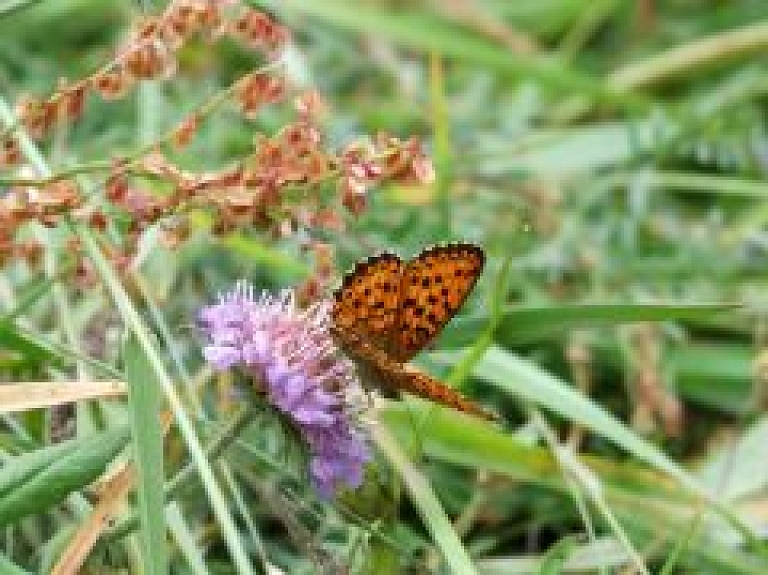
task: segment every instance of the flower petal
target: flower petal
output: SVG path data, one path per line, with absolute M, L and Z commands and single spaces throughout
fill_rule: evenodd
M 219 370 L 225 370 L 235 365 L 241 361 L 242 356 L 240 350 L 234 347 L 228 346 L 223 346 L 211 345 L 204 348 L 203 353 L 206 360 Z

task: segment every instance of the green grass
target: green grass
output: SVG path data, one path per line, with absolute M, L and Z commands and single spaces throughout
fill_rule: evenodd
M 347 569 L 353 573 L 449 572 L 466 573 L 761 573 L 768 571 L 765 525 L 768 292 L 766 66 L 768 8 L 762 0 L 639 2 L 570 0 L 445 2 L 253 1 L 291 29 L 295 45 L 279 66 L 295 86 L 317 87 L 330 103 L 321 128 L 333 147 L 378 130 L 421 137 L 438 173 L 435 185 L 392 183 L 368 191 L 364 213 L 354 217 L 341 206 L 333 183 L 293 186 L 286 194 L 309 209 L 316 199 L 341 217 L 341 225 L 282 234 L 253 224 L 220 236 L 210 232 L 217 216 L 194 210 L 178 247 L 164 245 L 158 227 L 145 231 L 128 268 L 119 270 L 111 253 L 130 244 L 126 215 L 112 212 L 105 233 L 94 232 L 80 213 L 69 213 L 55 229 L 27 224 L 13 238 L 43 245 L 38 268 L 8 257 L 0 273 L 0 378 L 5 382 L 123 380 L 127 396 L 10 414 L 0 409 L 0 571 L 12 573 L 47 572 L 72 550 L 102 498 L 98 487 L 122 464 L 136 466 L 135 482 L 82 560 L 84 573 L 311 573 Z M 502 416 L 501 424 L 488 424 L 410 397 L 361 414 L 373 433 L 375 454 L 360 490 L 322 501 L 307 482 L 306 454 L 296 432 L 239 373 L 214 374 L 202 359 L 198 311 L 243 277 L 260 289 L 296 288 L 315 272 L 317 261 L 305 240 L 324 241 L 335 250 L 326 290 L 357 260 L 385 249 L 410 257 L 434 243 L 463 239 L 484 246 L 487 269 L 458 315 L 414 363 Z M 146 83 L 116 103 L 89 97 L 82 120 L 37 142 L 23 128 L 15 132 L 27 168 L 20 172 L 0 167 L 0 199 L 20 180 L 72 174 L 88 195 L 89 206 L 103 206 L 105 177 L 116 159 L 136 156 L 201 105 L 207 113 L 189 147 L 165 150 L 170 162 L 189 172 L 213 171 L 241 163 L 258 133 L 273 134 L 293 116 L 291 105 L 268 106 L 248 120 L 221 96 L 232 80 L 265 64 L 262 56 L 230 40 L 209 45 L 198 39 L 182 50 L 171 77 Z M 0 134 L 15 124 L 14 104 L 25 92 L 45 97 L 64 77 L 74 81 L 104 66 L 141 12 L 162 7 L 61 0 L 0 5 Z M 169 189 L 161 174 L 144 174 L 135 182 L 160 198 Z M 92 284 L 77 275 L 71 240 L 77 238 Z M 159 413 L 170 412 L 173 423 L 163 435 Z M 292 225 L 301 229 L 310 212 L 300 212 Z

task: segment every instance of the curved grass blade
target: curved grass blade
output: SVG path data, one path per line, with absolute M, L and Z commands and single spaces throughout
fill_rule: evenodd
M 15 328 L 11 322 L 0 319 L 0 349 L 2 353 L 0 357 L 0 367 L 5 368 L 18 369 L 38 365 L 44 362 L 50 362 L 59 363 L 59 359 L 47 349 L 18 331 Z
M 206 458 L 200 441 L 177 391 L 151 338 L 150 333 L 111 266 L 102 253 L 94 238 L 86 228 L 74 227 L 88 254 L 102 278 L 123 318 L 134 334 L 168 401 L 176 423 L 186 444 L 200 477 L 215 515 L 222 529 L 222 535 L 240 574 L 251 574 L 253 570 L 224 495 Z

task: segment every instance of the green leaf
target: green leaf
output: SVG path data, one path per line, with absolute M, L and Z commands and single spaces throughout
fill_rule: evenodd
M 148 574 L 161 575 L 167 572 L 168 566 L 164 515 L 163 468 L 163 438 L 160 420 L 161 402 L 161 393 L 152 367 L 146 359 L 135 337 L 132 337 L 127 343 L 125 351 L 125 369 L 131 403 L 135 460 L 137 465 L 138 477 L 138 495 L 141 525 L 140 536 L 144 557 L 144 564 Z
M 415 400 L 406 405 L 394 402 L 382 412 L 382 418 L 400 439 L 413 432 L 412 417 L 422 417 L 422 412 L 428 410 L 432 412 L 429 426 L 419 430 L 425 453 L 434 458 L 473 469 L 498 473 L 524 482 L 528 482 L 565 492 L 567 488 L 563 479 L 560 466 L 552 453 L 546 448 L 529 445 L 524 441 L 500 428 L 478 419 L 467 416 L 446 408 L 432 406 L 420 400 Z M 652 473 L 646 468 L 630 462 L 616 463 L 597 457 L 586 455 L 578 458 L 596 472 L 605 484 L 647 492 L 650 486 L 654 495 L 669 494 L 676 498 L 683 498 L 681 490 L 667 482 L 661 474 Z
M 9 459 L 0 470 L 0 527 L 31 514 L 41 512 L 62 501 L 68 494 L 89 484 L 104 471 L 109 463 L 128 441 L 129 429 L 126 425 L 105 432 L 67 441 Z
M 646 304 L 597 304 L 593 305 L 567 305 L 540 307 L 528 307 L 510 308 L 504 311 L 497 332 L 505 341 L 512 343 L 538 340 L 582 326 L 611 325 L 631 322 L 646 321 L 697 320 L 708 317 L 714 314 L 738 308 L 738 304 L 710 304 L 688 305 Z M 486 317 L 471 317 L 469 318 L 458 318 L 446 328 L 444 337 L 440 341 L 441 345 L 454 346 L 464 346 L 473 341 L 488 321 Z

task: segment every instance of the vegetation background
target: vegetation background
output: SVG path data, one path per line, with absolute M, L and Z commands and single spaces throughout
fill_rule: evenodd
M 767 573 L 768 504 L 768 358 L 767 105 L 768 5 L 762 0 L 364 0 L 252 2 L 288 28 L 294 38 L 280 65 L 293 84 L 316 88 L 329 103 L 323 130 L 333 147 L 374 132 L 420 136 L 438 176 L 433 184 L 394 181 L 368 189 L 361 214 L 334 207 L 343 226 L 299 229 L 282 235 L 248 226 L 215 235 L 215 213 L 195 213 L 177 245 L 162 244 L 149 226 L 127 276 L 93 242 L 81 241 L 93 281 L 84 287 L 72 270 L 69 237 L 83 224 L 75 218 L 48 228 L 30 222 L 18 232 L 42 238 L 42 264 L 7 257 L 0 282 L 0 411 L 0 562 L 7 573 L 228 573 L 405 572 L 506 573 Z M 324 502 L 305 484 L 301 454 L 287 429 L 248 389 L 204 367 L 194 321 L 198 310 L 242 277 L 270 291 L 318 278 L 318 252 L 304 249 L 309 239 L 333 248 L 332 281 L 358 259 L 387 248 L 410 257 L 432 243 L 454 240 L 473 241 L 487 250 L 487 268 L 470 301 L 418 364 L 504 416 L 498 427 L 413 400 L 385 403 L 373 426 L 378 455 L 361 490 Z M 88 99 L 81 121 L 23 149 L 21 165 L 0 168 L 0 194 L 28 179 L 71 170 L 96 198 L 103 198 L 104 167 L 154 141 L 264 58 L 233 43 L 197 41 L 182 47 L 170 77 L 147 80 L 116 102 Z M 83 79 L 108 62 L 128 30 L 162 3 L 15 0 L 0 3 L 0 106 L 6 131 L 13 126 L 12 106 L 26 93 L 45 98 L 60 87 L 60 78 Z M 186 170 L 211 170 L 243 155 L 257 133 L 272 134 L 286 123 L 286 106 L 274 106 L 246 119 L 233 108 L 218 109 L 197 128 L 189 145 L 169 155 Z M 116 225 L 109 240 L 119 245 L 128 227 Z M 162 435 L 169 406 L 175 425 Z

